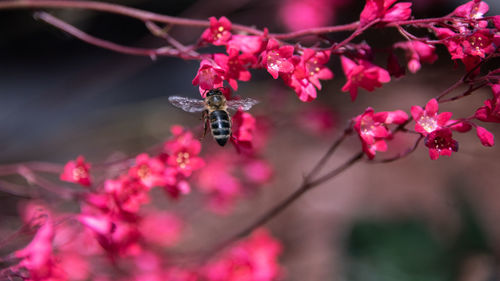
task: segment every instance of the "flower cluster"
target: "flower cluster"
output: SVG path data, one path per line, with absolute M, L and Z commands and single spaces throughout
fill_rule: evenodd
M 367 108 L 363 114 L 359 115 L 353 119 L 354 125 L 353 127 L 358 134 L 362 143 L 363 150 L 370 160 L 375 157 L 376 151 L 386 151 L 387 147 L 386 140 L 392 139 L 392 134 L 386 125 L 393 124 L 403 124 L 409 119 L 406 113 L 402 111 L 382 112 L 375 113 L 372 108 Z
M 488 21 L 482 17 L 489 10 L 489 6 L 484 1 L 471 1 L 456 8 L 452 14 L 453 18 L 451 22 L 444 27 L 433 27 L 433 30 L 437 37 L 442 40 L 443 44 L 447 47 L 452 59 L 458 59 L 462 61 L 466 67 L 467 71 L 472 70 L 479 62 L 482 59 L 489 54 L 493 53 L 500 44 L 500 35 L 497 28 L 488 28 Z
M 277 261 L 282 248 L 281 244 L 270 236 L 268 232 L 262 229 L 258 229 L 246 240 L 239 243 L 227 251 L 220 257 L 215 260 L 209 262 L 203 270 L 203 274 L 208 281 L 231 281 L 248 280 L 269 281 L 278 279 L 283 274 Z

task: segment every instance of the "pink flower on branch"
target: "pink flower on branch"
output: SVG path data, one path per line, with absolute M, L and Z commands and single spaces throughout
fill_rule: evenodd
M 476 110 L 474 117 L 479 120 L 485 122 L 489 122 L 500 123 L 500 84 L 496 84 L 491 86 L 493 94 L 493 98 L 484 101 L 484 106 L 483 106 Z
M 474 1 L 470 1 L 456 8 L 452 14 L 455 16 L 470 19 L 479 19 L 483 17 L 483 15 L 487 13 L 489 9 L 489 7 L 485 2 L 476 0 Z
M 209 281 L 240 281 L 244 280 L 267 281 L 277 280 L 281 275 L 282 271 L 278 262 L 278 257 L 281 252 L 282 245 L 276 240 L 266 231 L 262 229 L 258 229 L 252 233 L 250 237 L 227 250 L 222 256 L 208 263 L 203 270 L 203 276 Z
M 450 112 L 445 112 L 438 114 L 439 107 L 438 103 L 436 99 L 431 99 L 425 107 L 425 110 L 418 106 L 411 106 L 411 113 L 415 121 L 415 130 L 425 136 L 426 136 L 436 130 L 444 128 L 447 123 L 450 119 L 453 114 Z
M 368 107 L 363 114 L 359 115 L 353 119 L 354 123 L 354 129 L 358 134 L 362 143 L 363 150 L 370 160 L 375 157 L 376 151 L 387 151 L 387 146 L 386 141 L 392 138 L 391 132 L 386 125 L 393 124 L 402 124 L 408 120 L 408 115 L 404 112 L 400 110 L 388 112 L 381 112 L 375 113 L 373 109 Z
M 82 156 L 78 156 L 76 161 L 70 161 L 64 166 L 64 170 L 60 177 L 61 180 L 70 182 L 77 183 L 83 186 L 90 186 L 92 183 L 89 171 L 91 166 L 89 163 L 85 162 L 85 158 Z
M 406 2 L 399 3 L 393 4 L 398 0 L 366 0 L 366 3 L 362 12 L 361 11 L 360 20 L 361 25 L 365 25 L 377 19 L 379 19 L 384 22 L 401 21 L 406 20 L 410 17 L 411 13 L 411 8 L 412 3 Z
M 137 179 L 142 184 L 149 189 L 156 186 L 160 186 L 164 185 L 165 180 L 163 174 L 165 169 L 165 165 L 161 160 L 157 158 L 153 158 L 149 157 L 146 153 L 142 153 L 137 156 L 135 161 L 135 165 L 129 169 L 129 176 Z
M 239 51 L 244 54 L 249 54 L 256 55 L 261 52 L 264 48 L 266 44 L 264 36 L 245 35 L 240 35 L 236 34 L 238 35 L 233 35 L 227 44 L 227 54 L 233 49 Z
M 218 20 L 214 17 L 209 18 L 210 23 L 210 27 L 204 31 L 202 35 L 201 34 L 201 39 L 206 42 L 211 43 L 218 46 L 226 44 L 231 37 L 231 22 L 227 18 L 223 16 Z
M 247 112 L 243 112 L 242 110 L 238 110 L 232 117 L 232 134 L 231 141 L 235 146 L 238 152 L 242 152 L 247 154 L 251 154 L 253 150 L 253 146 L 254 134 L 256 126 L 256 120 L 251 114 Z
M 433 131 L 427 135 L 424 141 L 425 146 L 429 148 L 429 155 L 432 160 L 435 160 L 439 158 L 439 156 L 451 156 L 452 152 L 458 152 L 458 142 L 452 138 L 452 132 L 450 128 L 442 128 Z
M 193 171 L 197 170 L 203 167 L 204 163 L 203 159 L 198 156 L 201 150 L 201 145 L 200 141 L 194 138 L 192 133 L 184 130 L 181 126 L 173 126 L 171 130 L 174 137 L 172 140 L 168 141 L 164 144 L 164 151 L 168 154 L 167 163 L 170 167 L 175 168 L 178 172 L 186 177 L 189 177 Z
M 279 42 L 271 38 L 267 44 L 266 50 L 261 54 L 262 64 L 268 71 L 274 79 L 277 79 L 280 73 L 286 73 L 284 74 L 292 73 L 294 69 L 294 64 L 290 60 L 292 57 L 294 51 L 294 47 L 290 45 L 285 45 L 280 47 Z
M 321 88 L 321 84 L 319 80 L 327 80 L 333 78 L 333 74 L 330 69 L 324 66 L 329 60 L 330 56 L 330 51 L 317 51 L 310 49 L 304 49 L 299 61 L 297 61 L 296 57 L 291 61 L 295 61 L 293 74 L 285 74 L 282 76 L 286 83 L 295 90 L 296 93 L 300 100 L 304 102 L 308 102 L 314 100 L 317 96 L 316 87 L 319 91 Z
M 494 144 L 494 135 L 490 132 L 484 128 L 476 125 L 476 133 L 483 146 L 492 147 Z
M 251 77 L 248 67 L 254 65 L 257 61 L 257 57 L 253 55 L 249 54 L 242 54 L 240 55 L 238 51 L 234 49 L 229 49 L 229 56 L 222 54 L 214 54 L 214 60 L 224 71 L 224 80 L 227 80 L 230 85 L 234 90 L 238 90 L 238 85 L 237 81 L 249 81 Z
M 390 76 L 388 71 L 369 62 L 364 60 L 359 60 L 359 64 L 344 56 L 341 56 L 341 61 L 343 70 L 347 78 L 346 84 L 342 87 L 342 91 L 347 92 L 348 90 L 353 101 L 356 99 L 358 92 L 358 87 L 361 87 L 369 91 L 373 91 L 377 87 L 381 87 L 382 83 L 386 83 L 390 81 Z
M 421 67 L 422 62 L 431 64 L 435 62 L 438 58 L 437 54 L 435 52 L 435 46 L 431 45 L 418 41 L 408 41 L 404 42 L 395 43 L 394 48 L 400 48 L 405 50 L 408 63 L 408 68 L 412 73 L 416 73 Z
M 196 77 L 193 79 L 192 84 L 195 85 L 199 85 L 200 89 L 200 93 L 216 88 L 223 87 L 223 79 L 225 72 L 216 62 L 210 59 L 203 59 L 200 64 Z

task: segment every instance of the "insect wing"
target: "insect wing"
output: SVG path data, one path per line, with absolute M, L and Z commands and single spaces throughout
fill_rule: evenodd
M 236 111 L 240 108 L 244 111 L 246 111 L 250 109 L 253 106 L 258 103 L 258 101 L 254 99 L 250 98 L 242 98 L 244 99 L 235 100 L 231 100 L 227 102 L 228 109 L 230 109 Z
M 176 107 L 180 108 L 185 111 L 190 112 L 200 112 L 204 110 L 205 110 L 205 105 L 203 100 L 197 99 L 193 99 L 184 97 L 176 96 L 172 96 L 168 98 L 169 102 Z

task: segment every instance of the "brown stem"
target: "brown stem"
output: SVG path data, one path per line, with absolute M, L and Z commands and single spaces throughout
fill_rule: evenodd
M 43 21 L 57 28 L 66 32 L 83 41 L 88 43 L 99 47 L 117 52 L 131 55 L 146 56 L 151 57 L 149 58 L 154 59 L 158 56 L 166 55 L 169 56 L 174 56 L 179 57 L 184 55 L 177 50 L 173 49 L 169 47 L 164 47 L 156 49 L 150 49 L 130 47 L 118 44 L 92 36 L 69 24 L 45 12 L 36 12 L 34 15 L 35 18 Z

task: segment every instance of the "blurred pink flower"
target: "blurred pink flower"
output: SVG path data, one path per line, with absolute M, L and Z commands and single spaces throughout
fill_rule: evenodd
M 60 177 L 61 180 L 70 182 L 77 183 L 83 186 L 91 186 L 91 179 L 89 171 L 90 169 L 90 164 L 86 162 L 84 157 L 80 155 L 77 157 L 76 161 L 70 161 L 64 166 L 64 170 Z
M 280 243 L 272 237 L 266 230 L 258 229 L 251 234 L 251 236 L 232 247 L 228 250 L 219 258 L 208 263 L 203 270 L 204 277 L 209 281 L 271 281 L 279 278 L 282 271 L 278 262 L 278 257 L 281 252 L 282 247 Z
M 387 70 L 372 64 L 370 62 L 363 60 L 359 59 L 359 64 L 355 62 L 344 56 L 341 56 L 341 61 L 343 70 L 346 76 L 347 80 L 346 84 L 342 88 L 343 92 L 349 91 L 353 102 L 356 98 L 358 93 L 358 87 L 361 87 L 369 91 L 373 91 L 377 87 L 381 87 L 382 83 L 386 83 L 390 81 L 390 76 Z

